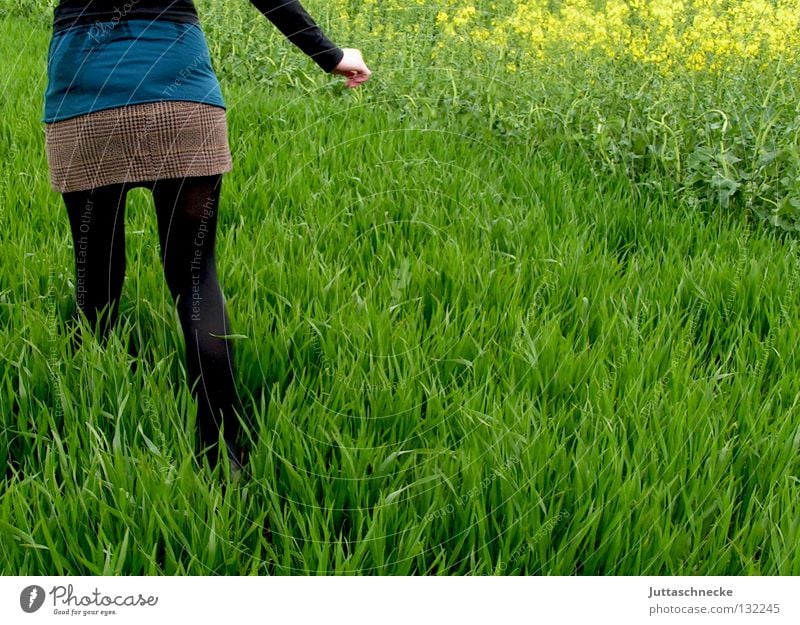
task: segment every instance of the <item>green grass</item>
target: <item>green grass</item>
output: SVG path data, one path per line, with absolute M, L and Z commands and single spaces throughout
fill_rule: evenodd
M 373 81 L 351 93 L 282 43 L 283 67 L 251 77 L 221 70 L 235 164 L 223 185 L 217 260 L 237 340 L 237 377 L 255 427 L 249 479 L 230 485 L 223 474 L 194 468 L 193 404 L 185 384 L 182 337 L 159 264 L 154 211 L 144 189 L 131 193 L 127 214 L 128 271 L 119 324 L 105 348 L 92 341 L 71 358 L 62 326 L 72 302 L 72 245 L 63 204 L 48 186 L 41 117 L 47 23 L 4 17 L 0 54 L 11 62 L 0 89 L 0 229 L 3 233 L 0 291 L 0 463 L 7 467 L 0 491 L 0 572 L 7 574 L 582 574 L 800 574 L 800 394 L 798 252 L 793 238 L 740 211 L 703 203 L 655 160 L 634 172 L 622 157 L 614 168 L 601 165 L 609 143 L 585 144 L 565 120 L 583 105 L 553 76 L 512 85 L 486 78 L 491 68 L 443 67 L 404 73 L 408 56 L 372 63 Z M 226 47 L 217 22 L 206 29 L 215 55 Z M 134 368 L 126 346 L 132 340 L 141 351 Z M 547 107 L 534 99 L 548 92 Z

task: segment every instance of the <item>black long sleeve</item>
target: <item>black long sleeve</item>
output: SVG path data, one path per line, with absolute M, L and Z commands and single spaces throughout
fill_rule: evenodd
M 250 0 L 250 2 L 274 24 L 287 39 L 315 61 L 325 72 L 330 72 L 339 64 L 345 53 L 328 38 L 310 16 L 298 0 Z

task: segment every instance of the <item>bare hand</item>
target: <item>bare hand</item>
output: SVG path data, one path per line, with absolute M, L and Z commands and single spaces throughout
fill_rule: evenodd
M 343 48 L 344 55 L 340 62 L 331 72 L 333 74 L 343 75 L 349 77 L 345 84 L 349 88 L 353 88 L 367 81 L 371 75 L 371 72 L 364 62 L 360 50 L 351 48 Z

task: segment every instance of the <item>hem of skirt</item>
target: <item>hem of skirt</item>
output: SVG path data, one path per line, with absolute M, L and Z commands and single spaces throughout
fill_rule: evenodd
M 171 174 L 152 179 L 143 179 L 115 176 L 108 176 L 98 175 L 93 182 L 85 179 L 75 180 L 68 180 L 58 183 L 51 176 L 50 183 L 51 189 L 57 193 L 69 193 L 77 191 L 85 191 L 106 186 L 120 184 L 138 184 L 152 182 L 159 180 L 174 179 L 225 174 L 233 170 L 233 166 L 230 164 L 223 167 L 190 167 L 180 174 Z

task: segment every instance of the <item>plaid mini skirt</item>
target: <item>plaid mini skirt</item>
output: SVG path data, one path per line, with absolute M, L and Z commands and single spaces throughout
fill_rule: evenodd
M 159 101 L 105 109 L 45 125 L 45 145 L 52 189 L 60 193 L 84 190 L 113 184 L 151 181 L 160 179 L 221 174 L 232 170 L 232 160 L 228 139 L 225 108 L 189 101 Z

